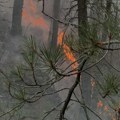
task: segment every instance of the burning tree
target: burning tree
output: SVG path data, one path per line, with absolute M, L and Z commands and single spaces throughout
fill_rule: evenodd
M 16 67 L 14 71 L 12 70 L 11 74 L 7 75 L 1 71 L 2 75 L 7 79 L 7 83 L 9 90 L 10 95 L 14 98 L 20 101 L 19 106 L 17 106 L 8 112 L 11 112 L 17 108 L 21 108 L 21 104 L 29 103 L 33 103 L 48 95 L 50 96 L 57 93 L 66 93 L 65 98 L 61 101 L 53 108 L 45 113 L 45 115 L 42 120 L 46 119 L 52 112 L 56 112 L 55 116 L 60 120 L 71 119 L 73 120 L 75 118 L 70 118 L 69 110 L 74 102 L 81 107 L 80 112 L 82 108 L 83 110 L 81 113 L 86 117 L 82 118 L 89 120 L 92 118 L 103 120 L 102 119 L 120 120 L 120 112 L 119 93 L 120 89 L 119 70 L 114 65 L 116 61 L 114 55 L 114 61 L 113 65 L 111 61 L 111 56 L 118 53 L 120 41 L 119 30 L 120 32 L 119 21 L 119 12 L 118 1 L 106 0 L 95 1 L 93 0 L 68 0 L 69 6 L 66 10 L 65 20 L 58 19 L 49 15 L 45 11 L 45 0 L 43 0 L 43 11 L 42 9 L 43 14 L 52 19 L 60 24 L 65 27 L 63 28 L 58 36 L 58 43 L 57 47 L 47 46 L 44 44 L 40 45 L 36 44 L 35 40 L 31 37 L 26 44 L 22 53 L 24 62 L 20 65 Z M 86 84 L 91 83 L 91 91 L 92 97 L 88 100 L 96 101 L 94 94 L 99 98 L 98 103 L 94 102 L 98 108 L 97 109 L 86 103 L 87 100 L 84 92 L 83 83 Z M 66 79 L 73 84 L 71 86 L 65 87 L 60 86 L 60 89 L 53 91 L 49 90 L 55 85 L 58 84 L 58 86 L 61 81 L 65 81 Z M 84 83 L 83 75 L 89 75 L 91 79 L 88 79 L 86 83 Z M 75 79 L 72 82 L 71 79 Z M 96 92 L 92 91 L 96 89 Z M 92 98 L 94 95 L 94 99 Z

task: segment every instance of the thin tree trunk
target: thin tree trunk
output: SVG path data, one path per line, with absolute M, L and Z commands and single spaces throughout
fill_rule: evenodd
M 87 0 L 77 0 L 78 6 L 78 27 L 79 25 L 78 29 L 78 33 L 80 44 L 82 41 L 83 45 L 85 43 L 84 39 L 83 39 L 80 37 L 86 34 L 87 24 Z M 86 75 L 87 74 L 82 74 L 82 87 L 85 104 L 86 104 L 90 105 L 91 103 L 91 89 L 90 76 Z M 84 108 L 84 112 L 86 113 L 86 108 Z
M 110 18 L 111 8 L 112 4 L 112 0 L 106 0 L 106 14 L 105 18 L 106 20 L 106 24 L 108 22 Z M 105 41 L 106 41 L 107 37 L 108 30 L 107 32 L 108 27 L 107 29 L 106 25 L 103 29 L 102 40 Z
M 25 0 L 14 0 L 13 11 L 12 17 L 12 21 L 11 34 L 14 35 L 21 35 L 22 33 L 22 28 L 21 23 L 22 19 L 22 15 L 23 1 Z
M 79 38 L 81 33 L 82 35 L 82 31 L 80 31 L 84 28 L 83 27 L 87 28 L 84 26 L 86 26 L 87 20 L 87 0 L 77 0 L 78 6 L 78 23 L 79 27 L 78 30 Z
M 59 23 L 55 20 L 52 21 L 51 34 L 50 41 L 50 45 L 54 47 L 57 45 L 58 31 L 59 24 L 57 24 Z M 60 5 L 60 0 L 54 0 L 53 5 L 53 16 L 55 19 L 59 19 Z

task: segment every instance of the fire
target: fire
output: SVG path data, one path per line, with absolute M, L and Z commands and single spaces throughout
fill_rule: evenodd
M 47 30 L 48 31 L 49 31 L 49 27 L 43 17 L 39 15 L 41 13 L 38 13 L 36 2 L 32 0 L 25 0 L 24 3 L 24 7 L 22 13 L 22 17 L 23 23 L 25 26 L 30 25 L 32 25 L 32 27 L 38 28 L 42 28 L 41 27 Z M 65 44 L 62 44 L 62 41 L 64 33 L 65 32 L 61 32 L 58 37 L 58 44 L 63 45 L 64 52 L 66 56 L 71 62 L 75 62 L 72 66 L 74 68 L 76 68 L 78 65 L 79 64 L 74 61 L 76 61 L 76 60 L 72 52 L 69 47 Z M 27 7 L 28 6 L 30 7 Z
M 34 0 L 25 0 L 24 3 L 24 7 L 22 12 L 22 16 L 23 24 L 26 26 L 31 24 L 33 26 L 31 27 L 36 27 L 41 28 L 41 27 L 47 30 L 49 30 L 49 28 L 46 21 L 44 19 L 40 14 L 41 13 L 37 14 L 37 12 L 38 12 L 36 3 L 34 2 L 32 1 Z M 27 7 L 28 6 L 30 7 Z
M 63 42 L 62 39 L 63 41 L 64 32 L 61 32 L 58 36 L 58 44 L 63 46 L 64 52 L 68 60 L 69 60 L 73 63 L 75 63 L 71 66 L 75 69 L 78 65 L 78 63 L 74 61 L 76 61 L 76 60 L 71 50 L 66 44 L 62 43 Z
M 34 1 L 30 0 L 30 7 L 32 12 L 35 13 L 37 12 L 36 7 L 36 5 L 32 2 Z
M 103 103 L 100 99 L 97 104 L 97 108 L 99 108 L 103 107 Z
M 58 36 L 58 44 L 61 45 L 62 45 L 63 40 L 62 42 L 63 39 L 64 33 L 65 32 L 61 32 Z

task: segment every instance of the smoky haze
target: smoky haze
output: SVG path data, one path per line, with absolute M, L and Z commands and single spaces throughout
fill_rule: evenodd
M 22 34 L 17 34 L 14 32 L 16 34 L 11 34 L 12 25 L 13 19 L 13 14 L 14 2 L 18 0 L 0 0 L 0 13 L 1 11 L 0 18 L 0 67 L 3 71 L 8 72 L 12 68 L 19 64 L 24 63 L 23 58 L 21 54 L 27 40 L 32 37 L 40 47 L 44 42 L 46 45 L 53 44 L 50 46 L 54 47 L 57 45 L 62 45 L 62 46 L 67 62 L 61 67 L 66 68 L 69 62 L 75 62 L 69 70 L 74 70 L 79 63 L 74 61 L 76 61 L 74 54 L 72 54 L 71 49 L 67 44 L 63 44 L 64 30 L 67 30 L 66 34 L 70 33 L 70 30 L 74 28 L 71 24 L 67 29 L 64 25 L 57 22 L 49 17 L 52 16 L 57 19 L 59 19 L 64 22 L 71 22 L 77 24 L 79 20 L 70 20 L 73 16 L 76 18 L 75 14 L 76 8 L 74 8 L 71 14 L 65 18 L 65 16 L 68 12 L 68 9 L 72 4 L 71 0 L 61 0 L 57 3 L 55 3 L 55 0 L 45 0 L 45 12 L 49 15 L 47 16 L 42 13 L 42 1 L 38 2 L 38 0 L 23 0 L 23 6 L 21 14 L 22 17 L 20 26 L 22 29 Z M 67 95 L 69 91 L 68 90 L 64 92 L 62 91 L 53 95 L 44 97 L 38 101 L 32 104 L 26 103 L 23 108 L 16 113 L 6 115 L 7 116 L 0 117 L 0 120 L 5 120 L 11 117 L 11 120 L 42 120 L 43 114 L 53 108 L 61 102 L 66 100 Z M 81 83 L 83 86 L 83 90 L 85 101 L 93 110 L 97 110 L 97 113 L 100 114 L 105 111 L 107 112 L 109 108 L 99 99 L 101 97 L 97 95 L 98 92 L 95 86 L 95 81 L 90 75 L 86 74 L 82 74 L 82 79 Z M 11 97 L 7 88 L 7 83 L 2 81 L 5 78 L 1 77 L 0 84 L 1 84 L 0 91 L 0 115 L 14 107 L 19 101 L 12 98 Z M 84 111 L 84 107 L 78 104 L 80 103 L 70 102 L 67 110 L 65 116 L 69 120 L 86 120 Z M 71 78 L 66 77 L 62 80 L 46 91 L 46 93 L 50 93 L 62 89 L 66 88 L 70 88 L 75 81 L 76 75 L 69 77 Z M 107 57 L 108 60 L 116 66 L 114 67 L 120 68 L 115 64 L 119 64 L 118 60 L 119 53 L 115 52 L 112 53 L 110 52 Z M 39 83 L 43 83 L 51 78 L 51 76 L 47 75 L 42 71 L 39 74 L 40 79 Z M 93 19 L 98 19 L 98 15 L 96 11 L 99 6 L 96 6 L 91 12 L 88 8 L 88 12 L 89 16 L 95 18 Z M 93 73 L 98 80 L 103 79 L 98 72 L 99 71 L 97 68 L 91 69 L 86 72 Z M 45 120 L 55 120 L 55 118 L 59 113 L 59 109 L 51 114 Z M 79 87 L 76 87 L 75 94 L 81 98 L 81 95 Z M 100 69 L 106 73 L 111 70 L 108 66 Z M 32 80 L 27 72 L 25 78 L 26 78 L 28 83 Z M 92 119 L 98 120 L 100 118 L 95 118 L 95 116 L 89 112 L 88 113 Z M 34 89 L 30 91 L 31 95 L 38 90 L 42 90 L 39 88 Z M 103 113 L 102 117 L 109 119 L 109 116 Z M 74 31 L 76 36 L 78 36 L 76 27 Z M 104 60 L 98 67 L 104 66 Z M 75 95 L 70 98 L 75 100 Z M 90 19 L 91 23 L 96 21 Z M 90 0 L 94 2 L 96 0 Z M 100 35 L 101 39 L 103 36 Z M 11 80 L 14 81 L 14 78 Z M 101 109 L 104 108 L 104 111 Z M 50 41 L 54 40 L 54 42 Z M 56 10 L 58 13 L 57 15 Z M 57 5 L 57 7 L 54 6 Z M 87 66 L 84 67 L 87 68 Z
M 2 29 L 0 30 L 4 32 L 1 35 L 3 39 L 1 39 L 1 51 L 0 56 L 1 54 L 0 64 L 1 68 L 5 70 L 7 69 L 8 70 L 22 61 L 21 52 L 23 45 L 26 40 L 24 36 L 29 38 L 32 35 L 40 45 L 41 42 L 49 43 L 51 38 L 52 24 L 53 21 L 48 17 L 42 14 L 41 9 L 42 11 L 42 2 L 37 3 L 37 0 L 24 0 L 24 2 L 22 12 L 22 36 L 20 35 L 12 36 L 10 33 L 12 21 L 12 12 L 13 8 L 14 0 L 10 0 L 3 3 L 1 4 L 6 7 L 1 7 L 1 11 L 3 11 L 1 15 L 1 23 L 0 25 Z M 41 116 L 47 111 L 51 108 L 55 106 L 60 102 L 64 100 L 67 96 L 68 91 L 64 92 L 61 92 L 52 96 L 47 97 L 43 98 L 39 101 L 32 104 L 26 104 L 23 108 L 18 114 L 13 117 L 13 119 L 17 120 L 18 116 L 22 116 L 19 118 L 27 120 L 41 120 Z M 66 116 L 69 120 L 80 120 L 78 119 L 84 120 L 84 112 L 83 111 L 79 105 L 71 102 L 70 105 L 70 109 L 67 111 Z M 7 105 L 9 109 L 14 105 L 14 101 L 7 92 L 6 85 L 1 81 L 2 86 L 0 94 L 1 96 L 1 101 L 0 101 L 3 105 L 4 111 L 7 111 Z M 74 77 L 69 79 L 67 78 L 63 79 L 62 81 L 56 84 L 55 84 L 54 88 L 51 88 L 50 91 L 53 92 L 60 89 L 70 87 L 74 81 Z M 45 10 L 51 17 L 53 14 L 53 6 L 54 0 L 46 0 Z M 60 19 L 64 19 L 63 17 L 65 13 L 63 9 L 64 8 L 69 6 L 68 2 L 63 0 L 62 2 L 61 0 L 61 7 L 60 12 L 61 16 Z M 54 120 L 54 114 L 58 113 L 54 113 L 49 116 L 47 120 Z M 63 48 L 66 51 L 70 51 L 66 44 Z M 59 31 L 63 31 L 61 30 L 65 28 L 61 26 L 63 25 L 59 25 Z M 71 58 L 67 57 L 74 62 L 74 57 L 73 54 Z M 80 95 L 78 87 L 76 90 L 76 94 Z M 10 116 L 6 116 L 1 118 L 0 119 L 1 120 L 8 118 Z M 67 54 L 66 52 L 66 56 L 70 56 Z M 83 113 L 83 114 L 79 114 L 80 112 Z M 60 39 L 60 36 L 57 38 Z M 1 110 L 1 114 L 2 112 L 3 110 Z M 59 41 L 58 42 L 60 45 Z M 65 64 L 64 67 L 66 66 Z

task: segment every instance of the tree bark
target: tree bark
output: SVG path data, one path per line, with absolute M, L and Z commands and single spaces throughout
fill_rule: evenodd
M 85 42 L 83 38 L 85 36 L 87 28 L 87 0 L 77 0 L 78 8 L 78 35 L 80 43 L 82 42 L 84 45 Z M 82 84 L 83 94 L 85 99 L 85 103 L 89 105 L 91 105 L 91 87 L 90 78 L 91 80 L 90 76 L 86 75 L 87 74 L 82 74 Z
M 50 40 L 50 44 L 52 47 L 56 47 L 57 45 L 58 32 L 58 28 L 59 26 L 58 21 L 54 20 L 52 20 L 51 34 Z M 60 1 L 62 0 L 54 0 L 53 5 L 53 16 L 55 19 L 59 19 L 60 5 Z
M 14 35 L 21 35 L 22 33 L 22 28 L 21 23 L 22 19 L 22 15 L 23 1 L 25 0 L 14 0 L 13 11 L 12 17 L 12 21 L 11 34 Z
M 110 16 L 112 3 L 112 0 L 106 0 L 106 17 L 105 15 L 106 23 L 107 23 L 110 18 L 109 19 Z M 103 29 L 102 40 L 105 41 L 106 41 L 107 37 L 108 30 L 107 32 L 108 27 L 107 29 L 106 25 Z

